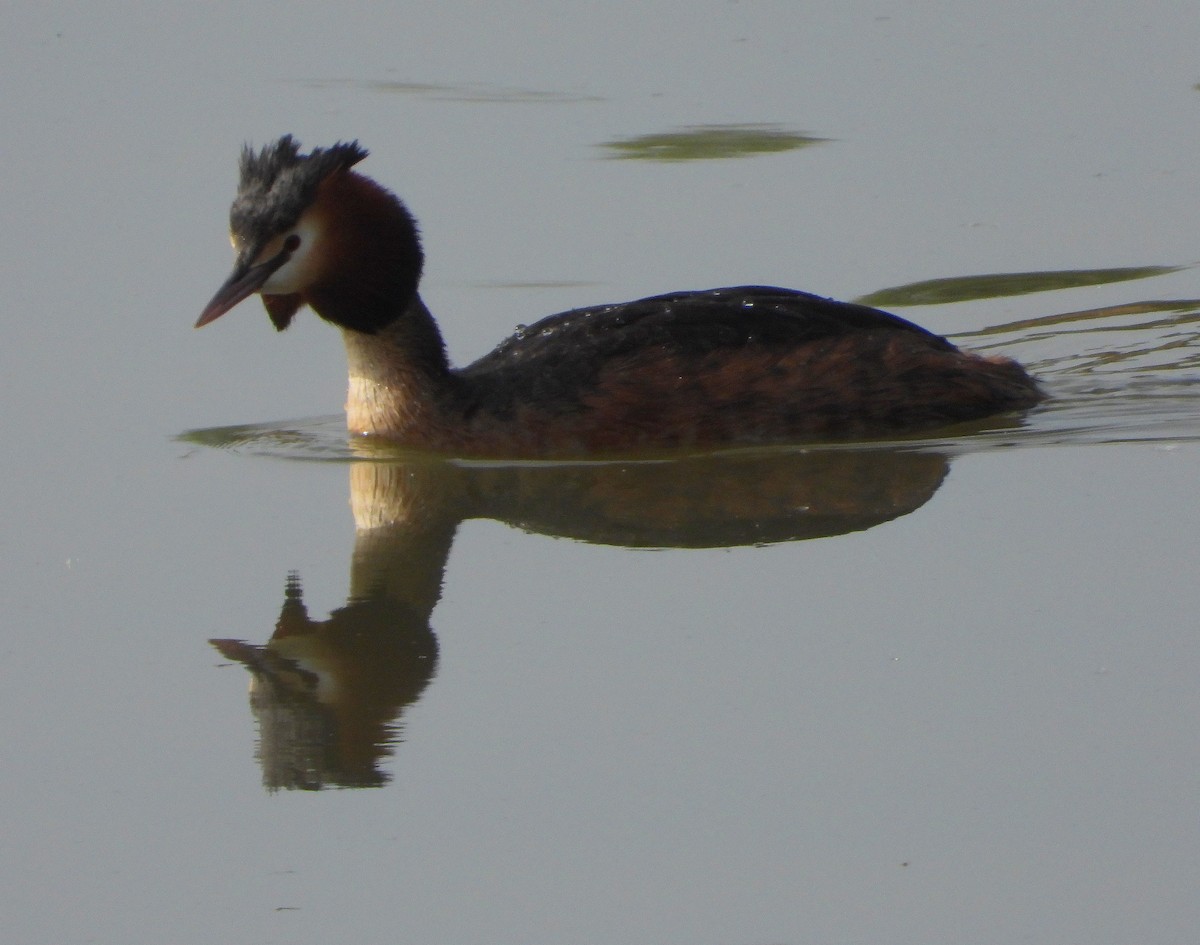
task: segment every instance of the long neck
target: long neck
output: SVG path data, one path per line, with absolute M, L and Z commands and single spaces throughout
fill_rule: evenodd
M 449 368 L 442 339 L 434 321 L 419 296 L 415 295 L 403 315 L 373 334 L 342 328 L 349 366 L 349 386 L 346 407 L 348 428 L 353 432 L 379 434 L 416 444 L 431 440 L 445 421 L 446 412 L 457 384 Z
M 414 220 L 398 198 L 369 178 L 351 172 L 332 175 L 321 186 L 313 212 L 323 233 L 320 274 L 304 292 L 304 299 L 322 317 L 341 329 L 349 361 L 348 426 L 352 432 L 381 434 L 413 444 L 430 443 L 443 422 L 457 382 L 451 372 L 440 332 L 416 290 L 424 261 Z

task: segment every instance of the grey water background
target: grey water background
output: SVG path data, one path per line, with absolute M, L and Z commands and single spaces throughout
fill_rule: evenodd
M 9 5 L 0 39 L 5 343 L 0 348 L 4 502 L 0 805 L 1 921 L 9 942 L 657 942 L 1191 942 L 1198 924 L 1197 364 L 1200 282 L 1195 265 L 1200 21 L 1189 3 L 1139 4 L 685 3 L 197 6 Z M 1056 397 L 1020 425 L 913 443 L 897 456 L 941 457 L 884 491 L 896 512 L 823 537 L 739 541 L 677 549 L 698 507 L 803 515 L 788 490 L 800 473 L 698 476 L 713 492 L 679 518 L 653 518 L 601 473 L 568 494 L 614 497 L 599 525 L 544 510 L 540 474 L 395 466 L 346 446 L 329 418 L 343 403 L 344 367 L 337 335 L 310 315 L 279 337 L 253 302 L 197 334 L 189 327 L 231 263 L 224 229 L 239 147 L 290 131 L 309 146 L 358 137 L 373 153 L 362 169 L 402 194 L 421 222 L 429 261 L 424 292 L 459 363 L 483 353 L 517 325 L 558 309 L 676 289 L 764 281 L 846 298 L 882 297 L 922 325 L 1030 362 Z M 271 708 L 248 703 L 246 660 L 287 659 L 289 639 L 265 649 L 298 591 L 314 622 L 346 609 L 364 568 L 377 561 L 428 610 L 411 617 L 416 659 L 437 660 L 382 725 L 373 789 L 298 790 L 270 768 Z M 353 511 L 373 515 L 367 496 L 436 509 L 425 531 L 393 522 L 382 550 L 356 538 Z M 471 504 L 428 499 L 453 484 Z

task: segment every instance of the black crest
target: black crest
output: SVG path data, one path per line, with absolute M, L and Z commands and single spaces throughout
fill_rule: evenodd
M 347 170 L 365 158 L 368 152 L 355 141 L 338 143 L 328 148 L 314 148 L 308 155 L 300 154 L 300 144 L 290 135 L 285 135 L 276 142 L 265 146 L 257 153 L 247 144 L 243 149 L 240 162 L 240 184 L 230 214 L 231 231 L 246 243 L 260 241 L 291 227 L 314 199 L 318 185 L 332 173 Z

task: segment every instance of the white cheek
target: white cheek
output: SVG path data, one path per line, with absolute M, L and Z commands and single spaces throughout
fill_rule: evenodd
M 302 219 L 292 232 L 300 238 L 300 245 L 292 254 L 290 259 L 270 276 L 263 284 L 260 291 L 267 294 L 290 294 L 302 291 L 311 283 L 315 275 L 315 267 L 316 251 L 319 235 L 316 228 L 311 222 Z
M 289 294 L 298 292 L 305 287 L 306 281 L 303 277 L 304 273 L 304 263 L 306 254 L 303 245 L 300 250 L 292 256 L 290 260 L 273 273 L 262 285 L 260 291 L 267 294 Z

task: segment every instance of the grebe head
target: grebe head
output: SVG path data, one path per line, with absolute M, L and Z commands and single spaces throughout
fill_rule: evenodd
M 257 152 L 246 145 L 241 156 L 239 189 L 230 211 L 230 238 L 237 257 L 233 272 L 204 309 L 195 327 L 207 325 L 257 291 L 274 325 L 281 332 L 304 303 L 310 304 L 320 315 L 344 328 L 372 333 L 395 318 L 414 298 L 423 260 L 414 221 L 395 195 L 350 169 L 369 154 L 355 140 L 301 154 L 299 144 L 288 134 Z

